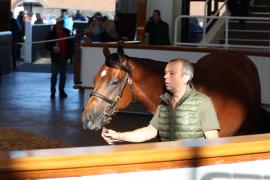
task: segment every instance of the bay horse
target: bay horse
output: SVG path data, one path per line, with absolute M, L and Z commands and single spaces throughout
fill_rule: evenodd
M 221 137 L 227 136 L 257 133 L 260 119 L 261 95 L 259 77 L 256 67 L 252 61 L 247 57 L 241 54 L 229 51 L 223 51 L 212 53 L 205 56 L 198 60 L 194 65 L 194 76 L 192 82 L 197 90 L 209 96 L 213 103 L 220 123 L 221 129 L 219 133 Z M 82 121 L 84 128 L 92 130 L 98 130 L 109 123 L 115 113 L 127 107 L 133 99 L 145 107 L 148 112 L 154 114 L 160 101 L 160 95 L 165 91 L 164 80 L 164 70 L 167 63 L 148 59 L 130 57 L 125 55 L 122 46 L 119 45 L 116 53 L 111 54 L 108 48 L 104 47 L 103 51 L 105 58 L 105 63 L 99 70 L 93 79 L 94 85 L 93 93 L 86 106 L 82 114 Z

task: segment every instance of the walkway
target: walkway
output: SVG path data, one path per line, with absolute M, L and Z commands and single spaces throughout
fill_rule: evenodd
M 44 135 L 50 138 L 71 144 L 73 146 L 85 146 L 104 145 L 106 144 L 100 136 L 100 132 L 92 132 L 82 129 L 80 117 L 83 110 L 83 96 L 82 92 L 76 89 L 73 89 L 73 74 L 69 73 L 67 76 L 66 90 L 68 94 L 68 99 L 59 99 L 57 94 L 55 101 L 50 99 L 50 73 L 14 72 L 2 77 L 2 81 L 0 84 L 0 127 L 4 127 L 15 128 L 36 133 L 40 135 Z M 147 115 L 141 115 L 121 113 L 116 116 L 111 125 L 111 127 L 118 131 L 130 130 L 148 124 L 149 120 L 151 117 Z

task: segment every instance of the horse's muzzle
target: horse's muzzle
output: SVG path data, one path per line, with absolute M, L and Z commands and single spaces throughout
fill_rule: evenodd
M 99 130 L 105 125 L 111 122 L 112 118 L 111 116 L 107 116 L 103 113 L 99 115 L 96 119 L 95 117 L 92 113 L 88 113 L 90 114 L 86 117 L 88 118 L 82 117 L 82 122 L 84 130 L 85 129 L 93 130 L 95 131 Z
M 95 120 L 92 114 L 93 113 L 90 113 L 87 118 L 83 117 L 82 116 L 81 122 L 82 120 L 83 129 L 88 130 L 86 129 L 93 130 L 97 129 L 97 127 L 94 122 L 95 122 Z

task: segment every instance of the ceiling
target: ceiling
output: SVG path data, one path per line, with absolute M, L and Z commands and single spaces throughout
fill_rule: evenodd
M 115 11 L 115 8 L 116 0 L 11 0 L 11 4 L 13 8 L 14 7 L 23 3 L 24 2 L 32 3 L 30 2 L 36 3 L 40 3 L 44 8 L 53 9 L 67 9 L 86 10 L 105 11 Z

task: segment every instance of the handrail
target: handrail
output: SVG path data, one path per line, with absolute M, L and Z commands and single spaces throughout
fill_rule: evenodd
M 213 16 L 217 16 L 224 6 L 227 4 L 228 0 L 225 0 L 221 6 L 215 13 Z M 204 16 L 207 16 L 207 12 L 208 2 L 212 0 L 208 0 L 205 2 L 204 9 Z M 225 12 L 227 12 L 226 10 Z
M 255 48 L 265 50 L 269 50 L 270 48 L 270 46 L 255 46 L 240 44 L 242 45 L 235 45 L 229 44 L 228 40 L 229 20 L 233 19 L 240 20 L 255 20 L 266 21 L 270 21 L 270 18 L 262 17 L 247 17 L 223 16 L 195 16 L 181 15 L 177 17 L 175 21 L 175 25 L 174 44 L 175 46 L 180 45 L 187 45 L 205 47 L 222 47 L 226 48 L 226 49 L 230 47 L 243 48 Z M 183 18 L 195 18 L 214 19 L 221 19 L 225 20 L 225 43 L 223 44 L 207 43 L 205 42 L 205 38 L 206 34 L 204 32 L 203 35 L 203 40 L 199 43 L 195 43 L 177 42 L 177 40 L 178 28 L 177 28 L 179 20 Z M 205 26 L 204 29 L 206 29 Z
M 258 135 L 240 136 L 206 140 L 199 140 L 179 141 L 156 143 L 149 143 L 125 145 L 102 146 L 92 147 L 74 148 L 22 151 L 0 152 L 0 179 L 24 179 L 49 178 L 79 176 L 124 172 L 167 169 L 186 167 L 194 167 L 215 164 L 225 164 L 239 162 L 252 161 L 266 159 L 270 160 L 270 134 L 262 134 Z
M 211 23 L 212 23 L 214 18 L 210 19 L 211 20 L 207 22 L 207 18 L 204 18 L 203 34 L 203 40 L 201 41 L 205 42 L 206 30 Z M 219 9 L 217 10 L 213 16 L 210 17 L 219 17 L 218 15 L 221 11 L 223 8 L 224 7 L 226 8 L 225 13 L 226 17 L 228 15 L 227 12 L 227 7 L 226 7 L 228 0 L 225 0 Z M 204 11 L 204 16 L 207 16 L 207 9 L 209 1 L 213 1 L 212 0 L 208 0 L 205 2 Z
M 157 50 L 176 51 L 198 52 L 202 52 L 211 53 L 219 51 L 224 50 L 223 48 L 215 47 L 204 47 L 198 48 L 190 46 L 182 46 L 156 45 L 155 46 L 151 45 L 147 45 L 127 44 L 123 44 L 123 47 L 129 49 L 142 49 Z M 236 52 L 244 54 L 248 56 L 255 56 L 270 57 L 270 52 L 268 51 L 261 51 L 237 49 L 231 49 L 230 51 Z M 97 47 L 102 48 L 105 46 L 109 47 L 110 48 L 117 48 L 117 45 L 115 44 L 101 43 L 94 43 L 96 44 L 90 43 L 92 44 L 85 44 L 82 46 L 87 47 Z M 195 43 L 191 44 L 194 45 Z M 198 46 L 198 44 L 195 45 Z

